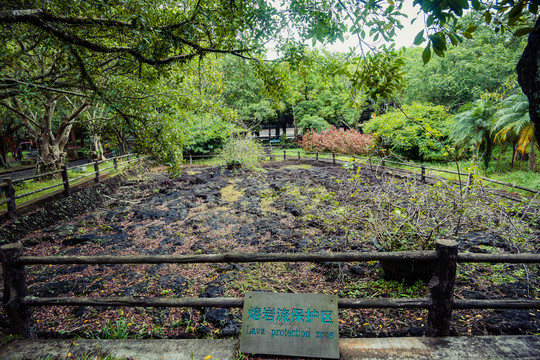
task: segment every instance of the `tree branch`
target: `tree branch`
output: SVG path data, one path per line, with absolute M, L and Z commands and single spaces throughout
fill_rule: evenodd
M 60 17 L 54 16 L 39 9 L 31 9 L 27 10 L 12 10 L 0 12 L 0 24 L 13 23 L 27 23 L 35 26 L 53 35 L 66 43 L 80 46 L 99 53 L 125 53 L 129 54 L 141 62 L 151 65 L 163 65 L 172 63 L 178 61 L 185 61 L 204 53 L 229 53 L 238 56 L 241 52 L 251 51 L 251 49 L 224 50 L 211 48 L 206 48 L 180 37 L 169 34 L 178 41 L 192 48 L 195 52 L 185 54 L 175 55 L 164 58 L 151 58 L 143 55 L 141 51 L 130 47 L 120 46 L 107 46 L 84 39 L 72 33 L 67 32 L 53 25 L 52 22 L 57 23 L 87 25 L 96 25 L 113 26 L 127 28 L 134 28 L 133 24 L 125 22 L 95 18 L 78 18 Z M 163 27 L 157 27 L 154 29 L 167 30 L 177 28 L 180 24 L 176 25 L 170 25 Z
M 20 116 L 23 120 L 24 121 L 31 123 L 34 127 L 39 128 L 39 125 L 30 118 L 20 111 L 10 106 L 4 102 L 0 102 L 0 105 L 4 106 L 4 107 Z

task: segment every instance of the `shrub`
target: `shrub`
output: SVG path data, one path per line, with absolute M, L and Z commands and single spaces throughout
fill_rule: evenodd
M 319 116 L 315 115 L 305 115 L 299 119 L 298 122 L 298 127 L 299 127 L 304 130 L 319 131 L 324 130 L 330 128 L 330 125 L 326 120 Z
M 435 161 L 445 159 L 446 150 L 442 144 L 447 144 L 450 131 L 450 126 L 452 119 L 452 115 L 448 113 L 445 107 L 441 106 L 436 106 L 414 103 L 411 105 L 405 105 L 403 108 L 404 113 L 397 109 L 380 116 L 373 118 L 364 125 L 364 131 L 375 134 L 377 144 L 409 159 L 414 160 L 420 160 Z
M 196 155 L 203 154 L 210 154 L 218 152 L 223 146 L 223 145 L 232 134 L 242 130 L 227 120 L 220 117 L 208 115 L 194 115 L 189 121 L 188 125 L 186 127 L 186 132 L 189 136 L 187 143 L 184 147 L 184 153 L 188 153 Z
M 248 168 L 255 168 L 259 162 L 259 158 L 263 153 L 262 147 L 252 139 L 248 138 L 230 138 L 224 145 L 219 157 L 221 163 L 228 166 L 240 166 Z
M 330 152 L 354 155 L 361 155 L 368 154 L 371 150 L 371 135 L 362 134 L 354 129 L 344 130 L 335 128 L 333 125 L 330 129 L 324 130 L 319 134 L 312 130 L 306 133 L 303 137 L 301 143 L 301 147 L 306 151 L 310 152 L 314 151 L 325 152 Z

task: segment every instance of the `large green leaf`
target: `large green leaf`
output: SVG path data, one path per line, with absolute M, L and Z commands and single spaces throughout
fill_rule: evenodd
M 416 36 L 413 43 L 415 44 L 413 45 L 418 45 L 422 44 L 425 40 L 424 36 L 423 38 L 424 32 L 424 30 L 421 30 Z
M 426 64 L 430 61 L 431 57 L 431 50 L 430 43 L 428 43 L 428 44 L 425 48 L 422 54 L 422 59 L 424 64 Z

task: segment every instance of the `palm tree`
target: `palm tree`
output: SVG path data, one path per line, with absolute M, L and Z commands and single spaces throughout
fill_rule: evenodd
M 527 97 L 523 94 L 510 96 L 501 103 L 501 109 L 496 112 L 493 118 L 492 134 L 494 134 L 494 140 L 503 144 L 509 141 L 513 142 L 512 166 L 513 168 L 514 159 L 516 154 L 516 150 L 524 154 L 529 146 L 529 170 L 534 171 L 535 161 L 535 148 L 536 142 L 534 132 L 534 123 L 531 122 L 529 115 L 529 105 Z
M 485 170 L 486 172 L 490 161 L 493 148 L 493 137 L 491 131 L 491 124 L 493 116 L 496 110 L 494 100 L 488 97 L 484 97 L 473 104 L 470 104 L 465 107 L 466 110 L 458 114 L 454 118 L 454 122 L 452 126 L 450 137 L 454 140 L 455 146 L 463 151 L 469 150 L 473 146 L 475 149 L 477 159 L 483 158 Z

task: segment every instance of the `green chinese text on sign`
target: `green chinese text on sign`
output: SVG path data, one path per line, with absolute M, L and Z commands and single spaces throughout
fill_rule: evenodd
M 257 292 L 249 292 L 245 295 L 240 351 L 247 353 L 253 353 L 279 355 L 319 357 L 324 358 L 339 358 L 339 343 L 337 313 L 337 297 L 332 295 L 312 294 L 292 294 Z

